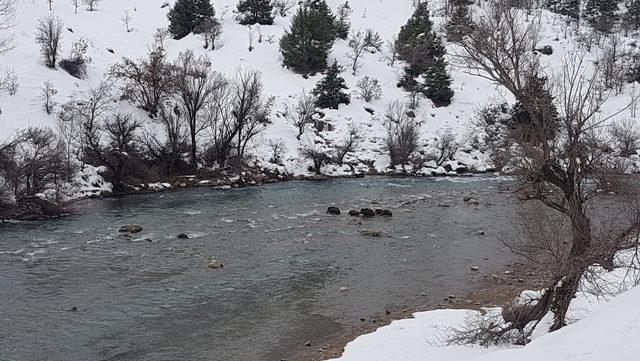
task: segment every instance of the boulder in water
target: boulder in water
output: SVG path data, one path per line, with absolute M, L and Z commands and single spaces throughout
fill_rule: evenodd
M 187 239 L 190 237 L 185 233 L 181 233 L 177 235 L 177 238 L 180 239 Z
M 138 233 L 142 231 L 143 229 L 140 225 L 136 225 L 132 224 L 130 225 L 125 225 L 121 227 L 120 226 L 119 232 L 128 233 Z
M 374 210 L 369 208 L 364 208 L 360 210 L 360 213 L 365 217 L 372 217 L 376 214 Z
M 341 213 L 340 209 L 337 207 L 328 207 L 327 212 L 328 214 L 335 215 L 340 215 Z
M 360 211 L 354 210 L 350 210 L 348 214 L 350 215 L 348 216 L 353 216 L 357 217 L 360 216 Z

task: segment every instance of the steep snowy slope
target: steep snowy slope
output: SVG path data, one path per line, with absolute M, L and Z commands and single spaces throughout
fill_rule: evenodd
M 156 30 L 168 26 L 166 0 L 111 0 L 101 2 L 97 11 L 89 12 L 82 5 L 76 14 L 70 0 L 54 0 L 52 12 L 65 23 L 61 54 L 65 57 L 75 39 L 84 38 L 90 42 L 89 54 L 92 59 L 86 80 L 75 79 L 62 70 L 50 70 L 43 65 L 34 39 L 37 20 L 50 14 L 46 1 L 22 0 L 17 3 L 16 48 L 0 58 L 2 67 L 12 68 L 19 77 L 19 91 L 15 96 L 3 95 L 0 100 L 3 112 L 0 116 L 0 137 L 6 137 L 16 130 L 31 126 L 54 126 L 56 114 L 47 115 L 42 109 L 41 90 L 43 81 L 51 81 L 57 90 L 54 100 L 60 105 L 101 82 L 110 66 L 124 57 L 140 58 L 146 55 Z M 308 135 L 298 142 L 295 128 L 277 115 L 286 103 L 304 90 L 310 91 L 322 75 L 305 78 L 283 67 L 278 43 L 292 17 L 276 17 L 274 26 L 260 26 L 263 42 L 256 42 L 254 51 L 249 51 L 248 28 L 237 23 L 234 12 L 236 0 L 215 0 L 216 15 L 223 21 L 222 49 L 212 51 L 204 50 L 199 36 L 191 35 L 178 41 L 170 39 L 166 43 L 169 59 L 173 60 L 179 52 L 190 49 L 210 57 L 217 71 L 230 75 L 239 69 L 255 69 L 262 72 L 266 93 L 275 97 L 273 123 L 262 135 L 263 139 L 282 139 L 287 148 L 286 171 L 306 174 L 308 162 L 299 158 L 298 147 L 314 141 Z M 364 55 L 363 64 L 356 77 L 346 70 L 343 74 L 351 91 L 364 75 L 378 78 L 383 88 L 383 98 L 368 104 L 353 95 L 351 105 L 342 105 L 338 111 L 327 111 L 327 117 L 337 129 L 325 137 L 338 140 L 349 129 L 348 124 L 355 124 L 367 139 L 357 155 L 358 159 L 375 161 L 376 167 L 381 171 L 390 163 L 382 148 L 383 116 L 388 103 L 398 100 L 406 102 L 406 93 L 396 86 L 398 77 L 402 72 L 402 65 L 399 61 L 392 67 L 384 60 L 385 52 Z M 417 114 L 424 122 L 422 129 L 424 144 L 430 144 L 440 129 L 451 128 L 463 144 L 468 144 L 470 138 L 478 133 L 472 126 L 475 111 L 488 103 L 509 98 L 504 91 L 484 79 L 468 74 L 451 64 L 451 72 L 455 94 L 451 106 L 436 109 L 429 100 L 423 100 Z M 352 30 L 374 29 L 387 41 L 396 35 L 413 11 L 412 0 L 352 0 Z M 576 46 L 572 37 L 564 38 L 564 22 L 557 16 L 544 11 L 539 18 L 544 30 L 542 45 L 551 45 L 555 49 L 552 56 L 542 56 L 541 61 L 550 72 L 557 69 L 567 51 L 573 51 Z M 468 149 L 470 153 L 458 152 L 458 159 L 481 170 L 491 165 L 487 155 Z M 330 56 L 347 69 L 350 64 L 347 42 L 339 39 L 334 46 Z M 441 1 L 433 1 L 431 5 L 435 26 L 443 24 Z M 607 103 L 609 112 L 628 102 L 630 90 Z M 265 165 L 270 155 L 264 141 L 254 152 Z M 133 31 L 128 33 L 121 19 L 126 9 L 131 14 Z M 119 104 L 142 120 L 146 117 L 144 113 L 124 104 Z M 328 0 L 328 4 L 335 10 L 342 1 Z M 598 50 L 594 49 L 589 55 L 590 61 L 597 58 Z M 364 110 L 365 105 L 375 110 L 374 116 Z M 327 169 L 330 173 L 339 174 L 339 169 Z M 449 53 L 455 50 L 448 44 Z M 622 39 L 626 44 L 632 39 Z

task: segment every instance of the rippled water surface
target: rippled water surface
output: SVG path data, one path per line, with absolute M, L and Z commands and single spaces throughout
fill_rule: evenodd
M 442 179 L 373 177 L 325 182 L 290 182 L 243 189 L 221 190 L 202 188 L 101 200 L 87 200 L 75 204 L 78 213 L 65 219 L 0 226 L 0 360 L 279 360 L 307 340 L 318 340 L 359 322 L 359 318 L 440 300 L 449 294 L 473 289 L 478 277 L 468 266 L 479 264 L 486 273 L 508 262 L 500 251 L 498 239 L 514 209 L 509 198 L 497 193 L 498 178 Z M 333 204 L 345 210 L 367 206 L 391 208 L 394 218 L 359 219 L 347 216 L 329 216 L 323 212 Z M 123 224 L 140 224 L 145 229 L 132 239 L 122 239 L 116 230 Z M 480 206 L 465 206 L 461 196 L 477 192 Z M 382 230 L 389 236 L 374 239 L 360 234 L 361 229 Z M 211 256 L 225 263 L 224 270 L 212 270 L 206 266 Z M 177 239 L 178 233 L 187 233 L 191 239 Z

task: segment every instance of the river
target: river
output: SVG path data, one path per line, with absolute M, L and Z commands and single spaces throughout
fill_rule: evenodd
M 319 182 L 295 181 L 238 189 L 199 188 L 98 200 L 84 200 L 74 204 L 76 214 L 60 219 L 0 226 L 0 360 L 281 360 L 306 341 L 322 339 L 360 322 L 360 318 L 438 301 L 450 294 L 462 294 L 476 287 L 481 273 L 490 274 L 511 261 L 501 249 L 499 240 L 515 211 L 512 199 L 498 192 L 499 178 L 481 176 L 469 178 L 398 178 L 372 177 Z M 394 217 L 363 219 L 346 215 L 346 210 L 367 207 L 392 209 Z M 120 237 L 117 229 L 125 224 L 139 224 L 145 229 L 131 240 Z M 362 229 L 382 230 L 386 236 L 377 239 L 359 234 Z M 224 262 L 224 269 L 211 269 L 206 266 L 211 256 Z M 462 196 L 475 193 L 481 204 L 465 205 Z M 326 215 L 326 207 L 336 205 L 344 211 L 340 216 Z M 190 239 L 177 239 L 179 233 L 187 233 Z M 481 272 L 470 271 L 471 265 L 481 267 Z

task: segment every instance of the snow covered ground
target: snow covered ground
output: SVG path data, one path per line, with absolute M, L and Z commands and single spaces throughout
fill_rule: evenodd
M 0 97 L 0 138 L 8 136 L 17 130 L 30 126 L 55 127 L 56 112 L 48 116 L 43 110 L 40 98 L 42 82 L 51 81 L 57 90 L 54 100 L 60 105 L 98 85 L 109 68 L 124 57 L 135 59 L 145 56 L 156 30 L 167 26 L 167 11 L 174 1 L 156 0 L 112 0 L 101 2 L 97 11 L 89 12 L 82 5 L 76 14 L 70 1 L 54 1 L 51 13 L 45 1 L 22 0 L 18 2 L 15 48 L 0 58 L 1 68 L 12 68 L 19 78 L 19 90 L 15 96 L 4 95 Z M 294 174 L 308 174 L 309 161 L 300 158 L 299 147 L 317 140 L 310 131 L 298 141 L 295 127 L 287 123 L 279 114 L 287 103 L 304 91 L 312 90 L 322 74 L 305 78 L 283 67 L 278 45 L 280 37 L 289 26 L 292 17 L 276 17 L 274 26 L 260 26 L 263 42 L 254 44 L 255 50 L 248 51 L 248 28 L 237 23 L 234 12 L 236 0 L 214 0 L 217 15 L 223 22 L 222 48 L 215 51 L 204 50 L 199 36 L 191 35 L 178 41 L 170 39 L 166 43 L 169 60 L 173 60 L 179 52 L 190 49 L 210 57 L 216 70 L 229 75 L 240 69 L 254 69 L 262 72 L 266 93 L 275 97 L 272 123 L 262 135 L 263 140 L 282 140 L 286 147 L 283 171 Z M 355 77 L 347 70 L 343 74 L 352 92 L 358 80 L 365 76 L 378 78 L 383 88 L 383 97 L 369 104 L 353 95 L 351 104 L 327 112 L 327 118 L 336 129 L 325 136 L 329 141 L 339 139 L 349 130 L 349 124 L 355 125 L 362 133 L 365 139 L 360 150 L 350 160 L 373 161 L 377 170 L 383 171 L 390 162 L 383 148 L 383 115 L 389 102 L 407 100 L 406 93 L 395 85 L 404 65 L 400 62 L 391 67 L 386 59 L 386 50 L 381 53 L 366 53 L 362 61 L 363 65 Z M 463 146 L 456 159 L 481 171 L 492 165 L 488 156 L 469 147 L 471 139 L 480 133 L 473 126 L 475 112 L 483 106 L 496 101 L 510 100 L 506 92 L 484 79 L 468 74 L 452 65 L 451 72 L 455 94 L 452 105 L 436 109 L 427 98 L 422 101 L 416 115 L 423 120 L 422 140 L 428 150 L 440 130 L 448 128 L 453 130 Z M 93 60 L 88 69 L 88 79 L 80 80 L 72 77 L 62 70 L 50 70 L 43 65 L 34 38 L 37 21 L 52 13 L 63 21 L 66 29 L 63 34 L 61 55 L 65 57 L 75 39 L 84 38 L 90 42 L 89 55 Z M 412 0 L 352 0 L 352 30 L 374 29 L 386 42 L 396 35 L 413 11 Z M 554 53 L 550 56 L 542 56 L 541 62 L 549 72 L 557 68 L 567 52 L 575 50 L 577 46 L 573 37 L 564 38 L 565 24 L 558 16 L 545 12 L 539 19 L 544 29 L 542 45 L 553 45 Z M 347 41 L 339 40 L 334 46 L 329 60 L 336 59 L 346 70 L 350 64 Z M 271 155 L 266 142 L 259 142 L 254 151 L 260 163 L 266 166 Z M 630 88 L 609 102 L 605 112 L 613 111 L 629 100 Z M 436 26 L 443 25 L 442 0 L 431 3 Z M 147 114 L 129 105 L 121 103 L 116 106 L 145 120 Z M 131 14 L 133 31 L 127 32 L 121 19 L 126 9 Z M 346 169 L 330 165 L 324 173 L 339 175 L 345 173 Z M 588 56 L 590 61 L 597 59 L 599 50 L 595 47 Z M 335 11 L 342 0 L 327 0 Z M 365 105 L 375 111 L 374 116 L 364 110 Z M 448 52 L 454 51 L 452 45 L 447 44 Z M 633 39 L 626 38 L 622 41 L 629 44 Z
M 479 346 L 448 345 L 446 340 L 452 329 L 460 328 L 466 320 L 477 315 L 478 311 L 449 309 L 414 313 L 414 318 L 396 321 L 369 334 L 361 336 L 347 345 L 343 356 L 333 361 L 459 361 L 463 360 L 484 361 L 552 361 L 569 360 L 590 361 L 613 360 L 636 360 L 640 351 L 640 310 L 637 306 L 640 295 L 640 287 L 617 290 L 620 294 L 611 299 L 596 297 L 588 292 L 588 288 L 586 284 L 583 291 L 578 293 L 570 308 L 569 318 L 576 321 L 554 333 L 545 333 L 544 325 L 545 318 L 535 331 L 533 341 L 523 347 L 509 346 L 484 348 Z M 626 281 L 623 268 L 602 276 L 609 281 L 617 281 L 624 285 Z

